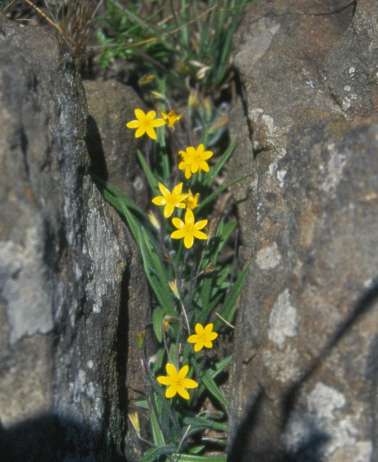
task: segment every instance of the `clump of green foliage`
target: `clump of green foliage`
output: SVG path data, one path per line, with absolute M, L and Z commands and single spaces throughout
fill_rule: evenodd
M 204 90 L 210 92 L 219 89 L 229 77 L 233 37 L 241 19 L 245 6 L 251 0 L 207 0 L 129 1 L 126 8 L 116 0 L 107 0 L 106 12 L 101 22 L 102 27 L 98 32 L 98 39 L 103 49 L 100 59 L 101 65 L 106 68 L 115 59 L 125 59 L 136 66 L 142 74 L 157 73 L 165 77 L 169 86 L 177 91 L 190 82 L 191 87 L 198 85 Z
M 146 113 L 138 107 L 135 112 L 137 118 L 126 125 L 135 131 L 137 137 L 145 135 L 156 141 L 152 160 L 138 150 L 138 158 L 152 192 L 152 204 L 162 207 L 163 217 L 157 209 L 147 214 L 141 210 L 127 197 L 109 185 L 103 187 L 104 196 L 117 210 L 128 225 L 140 251 L 145 273 L 153 294 L 152 327 L 158 347 L 152 359 L 146 359 L 144 364 L 148 389 L 147 396 L 133 404 L 140 409 L 128 415 L 138 436 L 147 446 L 141 462 L 167 461 L 174 462 L 226 462 L 225 449 L 228 428 L 227 423 L 228 402 L 219 383 L 224 377 L 225 370 L 231 361 L 231 356 L 224 354 L 225 348 L 220 347 L 232 329 L 239 294 L 247 273 L 247 267 L 237 271 L 237 254 L 232 251 L 235 244 L 237 223 L 230 208 L 216 211 L 217 201 L 231 184 L 216 184 L 223 167 L 232 155 L 235 146 L 231 142 L 224 152 L 214 147 L 215 153 L 206 149 L 204 143 L 209 137 L 205 126 L 193 136 L 201 143 L 196 147 L 182 145 L 175 151 L 165 142 L 170 134 L 169 119 L 175 124 L 181 121 L 173 111 L 161 115 L 170 114 L 166 122 L 161 118 L 156 118 L 156 110 Z M 140 413 L 150 423 L 150 431 L 142 435 L 139 419 Z M 162 385 L 168 386 L 164 392 Z M 197 226 L 199 231 L 192 231 Z

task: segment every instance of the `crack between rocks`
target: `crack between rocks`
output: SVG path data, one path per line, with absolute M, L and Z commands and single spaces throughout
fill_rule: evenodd
M 241 78 L 239 69 L 236 66 L 234 70 L 235 75 L 235 79 L 236 91 L 237 94 L 240 99 L 244 116 L 245 117 L 248 131 L 248 138 L 250 142 L 251 146 L 252 154 L 253 152 L 253 134 L 254 132 L 252 123 L 249 117 L 249 111 L 247 93 L 244 85 Z
M 29 181 L 30 181 L 30 166 L 29 164 L 27 152 L 28 148 L 28 140 L 25 131 L 23 127 L 20 127 L 19 131 L 20 141 L 20 147 L 22 155 L 26 174 Z

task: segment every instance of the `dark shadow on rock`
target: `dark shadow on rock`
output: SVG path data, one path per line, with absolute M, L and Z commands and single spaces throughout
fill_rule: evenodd
M 76 462 L 84 460 L 94 462 L 125 462 L 124 458 L 116 453 L 115 448 L 103 448 L 99 442 L 102 441 L 101 434 L 86 426 L 72 419 L 59 417 L 52 414 L 42 414 L 23 421 L 7 429 L 0 427 L 0 459 L 9 462 L 61 462 L 65 461 Z
M 378 299 L 378 280 L 376 280 L 369 289 L 363 292 L 355 304 L 351 314 L 345 321 L 341 323 L 317 357 L 312 362 L 309 368 L 304 372 L 302 376 L 294 385 L 289 388 L 282 401 L 282 407 L 284 419 L 282 423 L 282 430 L 284 430 L 293 410 L 300 391 L 303 386 L 321 366 L 333 350 L 356 323 L 357 323 L 373 308 L 374 304 Z
M 85 141 L 90 158 L 91 162 L 91 166 L 90 171 L 94 176 L 99 178 L 105 182 L 108 180 L 108 169 L 107 169 L 104 151 L 100 133 L 98 129 L 97 123 L 93 117 L 89 115 L 87 119 L 87 124 L 86 137 Z
M 229 462 L 238 462 L 250 460 L 255 460 L 261 462 L 323 462 L 322 449 L 332 437 L 314 425 L 307 439 L 294 451 L 289 451 L 276 447 L 255 451 L 249 449 L 253 436 L 254 431 L 258 424 L 261 414 L 264 410 L 267 397 L 260 389 L 257 395 L 239 426 L 231 445 L 229 452 Z M 339 326 L 307 370 L 303 373 L 301 378 L 290 387 L 284 395 L 281 401 L 282 412 L 281 431 L 281 436 L 283 436 L 293 413 L 302 388 L 312 377 L 351 328 L 370 312 L 378 298 L 378 280 L 376 280 L 368 290 L 364 291 L 354 305 L 351 315 Z M 378 382 L 378 337 L 373 344 L 372 351 L 369 352 L 368 369 L 366 373 L 367 380 L 371 381 L 371 392 L 376 394 Z M 375 416 L 372 429 L 376 439 L 378 423 Z M 376 398 L 375 403 L 377 410 L 378 404 Z M 372 414 L 376 414 L 373 409 Z
M 129 347 L 128 343 L 129 333 L 129 324 L 128 303 L 130 298 L 129 295 L 128 286 L 130 279 L 129 265 L 127 266 L 122 278 L 119 314 L 115 350 L 117 353 L 118 387 L 119 393 L 119 407 L 127 414 L 128 404 L 128 398 L 126 384 Z

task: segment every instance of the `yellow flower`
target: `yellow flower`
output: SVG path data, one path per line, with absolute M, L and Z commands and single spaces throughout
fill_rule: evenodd
M 201 171 L 208 172 L 209 170 L 209 166 L 207 162 L 213 155 L 213 152 L 209 150 L 205 150 L 205 147 L 202 143 L 195 148 L 192 146 L 187 147 L 185 151 L 180 151 L 179 154 L 181 155 L 182 159 L 178 166 L 179 169 L 184 171 L 185 177 L 187 179 L 191 178 L 191 175 Z
M 135 138 L 139 138 L 145 134 L 152 139 L 155 140 L 157 139 L 155 128 L 165 125 L 165 121 L 162 119 L 156 118 L 156 111 L 150 111 L 146 113 L 141 109 L 136 108 L 134 112 L 136 119 L 131 121 L 126 124 L 127 128 L 136 129 Z
M 185 204 L 187 209 L 191 209 L 191 210 L 195 209 L 198 205 L 200 194 L 198 193 L 197 192 L 194 196 L 191 190 L 190 189 L 185 200 Z
M 213 347 L 213 341 L 218 337 L 218 333 L 213 330 L 213 323 L 208 323 L 205 327 L 198 323 L 195 326 L 195 332 L 197 333 L 190 336 L 189 335 L 188 342 L 194 344 L 194 351 L 197 352 L 201 351 L 204 347 L 210 349 Z
M 169 128 L 174 128 L 174 126 L 182 117 L 182 115 L 177 114 L 175 111 L 171 111 L 167 113 L 162 111 L 161 114 L 164 121 L 165 121 Z
M 189 371 L 189 365 L 184 365 L 178 372 L 174 365 L 170 363 L 166 363 L 166 369 L 167 376 L 157 376 L 157 382 L 168 387 L 165 392 L 165 397 L 169 399 L 175 397 L 177 394 L 184 399 L 189 400 L 190 396 L 186 389 L 193 389 L 198 387 L 198 383 L 194 380 L 186 377 Z
M 182 191 L 183 183 L 181 182 L 175 186 L 171 193 L 162 183 L 158 183 L 159 189 L 162 194 L 161 196 L 156 196 L 152 199 L 152 203 L 158 206 L 164 206 L 164 217 L 166 218 L 170 217 L 173 213 L 175 208 L 185 208 L 185 204 L 184 201 L 186 197 L 186 194 L 183 194 Z
M 209 220 L 201 220 L 195 223 L 195 218 L 193 213 L 191 209 L 187 209 L 185 213 L 184 221 L 176 217 L 172 219 L 173 226 L 178 229 L 171 233 L 171 237 L 174 239 L 184 239 L 184 246 L 188 249 L 192 247 L 194 242 L 194 238 L 205 240 L 209 237 L 203 232 L 199 230 L 203 229 L 207 224 Z

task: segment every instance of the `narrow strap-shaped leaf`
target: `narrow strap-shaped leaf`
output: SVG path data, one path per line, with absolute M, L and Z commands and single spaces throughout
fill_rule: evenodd
M 210 372 L 210 376 L 214 379 L 215 378 L 229 365 L 232 360 L 232 356 L 230 355 L 225 358 L 217 362 L 215 366 L 215 370 L 213 370 Z
M 190 425 L 192 430 L 193 429 L 211 429 L 220 431 L 227 432 L 228 428 L 227 424 L 222 422 L 218 422 L 202 417 L 188 417 L 184 419 L 185 426 L 186 425 Z
M 243 269 L 239 274 L 235 282 L 226 297 L 222 308 L 218 312 L 221 317 L 230 323 L 232 322 L 236 311 L 237 305 L 237 300 L 239 296 L 246 279 L 249 267 L 249 261 Z M 221 319 L 217 319 L 215 322 L 215 328 L 219 327 L 222 323 Z
M 164 435 L 160 427 L 159 421 L 157 416 L 156 413 L 155 406 L 151 404 L 150 409 L 150 418 L 151 430 L 153 438 L 154 444 L 158 447 L 165 447 L 166 445 Z
M 228 404 L 226 399 L 222 391 L 212 378 L 210 373 L 206 372 L 202 377 L 202 382 L 210 393 L 222 406 L 226 411 L 227 413 Z
M 140 462 L 153 462 L 158 461 L 161 457 L 166 455 L 173 454 L 175 450 L 176 449 L 171 446 L 166 446 L 162 447 L 148 449 L 143 456 L 140 460 Z
M 225 455 L 215 455 L 203 456 L 191 454 L 173 454 L 172 456 L 172 460 L 176 462 L 227 462 L 227 456 Z
M 158 180 L 147 163 L 143 155 L 140 150 L 137 150 L 137 156 L 147 180 L 148 184 L 155 194 L 156 193 L 158 192 Z

